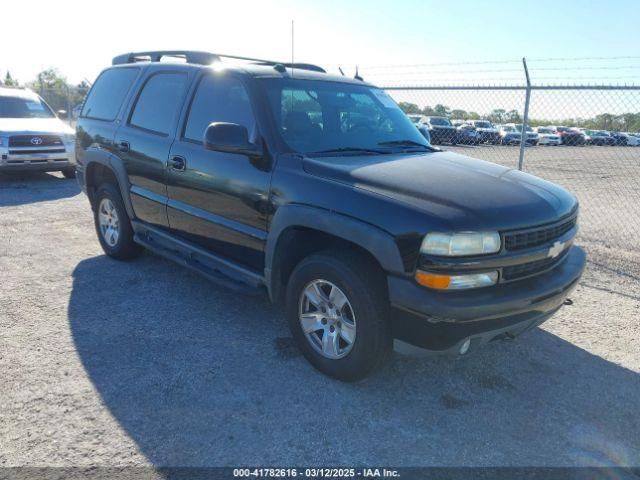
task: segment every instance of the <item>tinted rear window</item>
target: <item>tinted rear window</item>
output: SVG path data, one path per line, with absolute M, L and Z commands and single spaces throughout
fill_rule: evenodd
M 149 78 L 138 98 L 130 120 L 131 125 L 165 135 L 168 135 L 180 108 L 187 80 L 187 74 L 174 72 L 156 74 Z
M 117 68 L 104 71 L 97 79 L 88 96 L 84 104 L 81 115 L 83 117 L 93 118 L 103 120 L 111 121 L 115 119 L 127 93 L 135 80 L 139 69 L 135 68 Z

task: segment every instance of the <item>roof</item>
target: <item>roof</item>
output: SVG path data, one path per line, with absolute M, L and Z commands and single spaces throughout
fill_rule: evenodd
M 0 96 L 10 97 L 29 98 L 37 98 L 37 94 L 30 90 L 26 88 L 22 87 L 12 87 L 0 86 Z
M 327 74 L 324 69 L 316 65 L 305 63 L 289 63 L 232 55 L 195 51 L 150 51 L 148 52 L 131 52 L 114 57 L 112 63 L 115 67 L 126 66 L 137 64 L 154 66 L 159 65 L 166 66 L 168 62 L 162 62 L 162 58 L 173 59 L 179 59 L 183 61 L 168 63 L 175 68 L 212 68 L 217 70 L 222 68 L 229 71 L 233 71 L 257 78 L 290 78 L 306 80 L 327 81 L 373 86 L 361 80 L 337 75 Z M 224 62 L 225 59 L 243 62 L 239 64 Z

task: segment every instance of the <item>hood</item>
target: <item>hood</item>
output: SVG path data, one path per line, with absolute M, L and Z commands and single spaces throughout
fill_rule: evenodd
M 59 119 L 55 118 L 0 118 L 0 133 L 5 134 L 43 134 L 47 133 L 68 134 L 75 134 L 74 130 Z
M 447 225 L 453 230 L 469 230 L 488 229 L 505 230 L 532 226 L 551 222 L 572 212 L 577 204 L 575 198 L 563 188 L 534 176 L 487 162 L 449 152 L 374 156 L 357 156 L 305 158 L 304 167 L 308 173 L 343 183 L 388 197 L 417 209 Z
M 497 133 L 498 131 L 499 130 L 495 128 L 485 127 L 475 127 L 477 131 L 482 132 Z

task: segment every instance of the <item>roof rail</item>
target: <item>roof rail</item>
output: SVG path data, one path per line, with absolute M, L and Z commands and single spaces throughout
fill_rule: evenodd
M 113 58 L 112 63 L 114 65 L 126 64 L 144 61 L 159 62 L 164 57 L 184 58 L 187 63 L 207 65 L 217 61 L 222 61 L 223 58 L 245 61 L 261 65 L 271 66 L 280 65 L 291 68 L 295 68 L 326 73 L 324 69 L 316 65 L 304 63 L 291 63 L 248 57 L 239 56 L 198 51 L 149 51 L 145 52 L 132 52 L 120 55 Z

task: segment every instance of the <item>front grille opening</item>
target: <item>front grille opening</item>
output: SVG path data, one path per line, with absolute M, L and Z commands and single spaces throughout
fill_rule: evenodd
M 505 267 L 502 269 L 502 280 L 509 281 L 524 278 L 541 273 L 554 267 L 562 261 L 568 253 L 569 249 L 565 249 L 558 257 L 552 258 L 547 258 L 527 263 Z
M 63 145 L 62 139 L 58 136 L 52 135 L 14 135 L 9 138 L 9 147 L 33 147 L 37 146 L 41 147 L 48 146 L 59 146 Z M 37 143 L 32 142 L 33 139 Z
M 65 148 L 45 148 L 43 149 L 29 149 L 13 150 L 9 150 L 9 154 L 14 155 L 42 154 L 65 153 Z
M 508 233 L 504 235 L 504 241 L 505 249 L 509 251 L 520 250 L 534 247 L 548 243 L 560 237 L 570 230 L 575 227 L 578 217 L 575 216 L 563 222 L 550 226 Z

